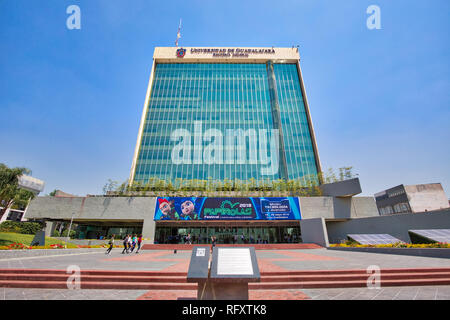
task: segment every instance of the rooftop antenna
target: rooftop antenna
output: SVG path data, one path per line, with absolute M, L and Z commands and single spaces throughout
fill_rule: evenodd
M 178 41 L 181 37 L 181 30 L 182 20 L 180 17 L 180 21 L 177 33 L 177 37 L 175 43 L 176 47 L 178 47 Z

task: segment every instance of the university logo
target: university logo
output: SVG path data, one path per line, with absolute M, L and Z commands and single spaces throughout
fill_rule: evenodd
M 186 50 L 187 49 L 179 48 L 181 49 L 177 49 L 176 54 L 178 58 L 183 58 L 185 56 Z

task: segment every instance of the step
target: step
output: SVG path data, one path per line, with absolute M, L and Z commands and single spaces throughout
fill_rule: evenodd
M 367 281 L 369 274 L 342 274 L 340 275 L 308 275 L 294 276 L 290 275 L 282 276 L 261 276 L 261 282 L 290 282 L 305 282 L 326 281 L 330 282 L 335 281 Z M 81 281 L 86 282 L 131 282 L 154 283 L 162 282 L 167 283 L 186 283 L 188 279 L 184 276 L 172 277 L 145 276 L 97 275 L 81 275 Z M 67 281 L 69 274 L 46 274 L 26 273 L 14 274 L 8 273 L 4 274 L 0 273 L 0 280 L 12 280 L 35 281 Z M 431 273 L 385 273 L 381 274 L 381 280 L 422 279 L 437 279 L 450 277 L 450 272 L 435 272 Z
M 134 276 L 165 276 L 169 277 L 176 276 L 187 276 L 187 272 L 175 272 L 153 271 L 103 270 L 89 269 L 81 269 L 81 275 L 108 275 L 115 276 L 113 275 Z M 337 269 L 333 270 L 302 270 L 280 271 L 274 271 L 260 272 L 260 276 L 271 276 L 306 275 L 326 275 L 349 274 L 357 274 L 368 275 L 367 270 L 361 269 Z M 450 268 L 396 268 L 394 269 L 390 268 L 388 269 L 381 269 L 381 274 L 402 273 L 445 272 L 450 272 Z M 58 269 L 22 269 L 0 269 L 0 274 L 12 273 L 15 274 L 25 273 L 30 274 L 68 274 L 66 270 Z
M 323 247 L 316 244 L 310 243 L 281 243 L 279 244 L 217 244 L 216 247 L 253 247 L 257 250 L 272 250 L 307 249 L 322 249 Z M 210 247 L 213 245 L 209 244 L 154 244 L 144 244 L 140 250 L 175 250 L 173 249 L 182 250 L 191 250 L 195 247 L 199 246 L 206 247 L 204 246 Z
M 273 276 L 282 275 L 280 276 L 289 275 L 325 275 L 348 274 L 361 274 L 368 275 L 367 270 L 363 269 L 332 269 L 328 270 L 301 270 L 279 271 L 274 271 L 260 272 L 261 276 Z M 385 269 L 380 269 L 381 274 L 403 273 L 407 273 L 440 272 L 450 272 L 450 268 L 394 268 L 389 268 Z
M 295 289 L 318 288 L 338 288 L 361 287 L 367 287 L 367 281 L 356 280 L 358 281 L 324 281 L 302 282 L 275 282 L 249 283 L 249 289 L 253 290 L 276 289 Z M 422 279 L 382 280 L 380 285 L 381 287 L 400 286 L 427 286 L 446 285 L 450 285 L 450 277 L 445 278 L 435 279 Z
M 125 282 L 80 282 L 81 289 L 106 289 L 129 290 L 197 290 L 197 283 L 147 283 Z M 249 290 L 283 289 L 295 289 L 318 288 L 338 288 L 361 287 L 367 287 L 367 281 L 355 280 L 357 281 L 324 281 L 302 282 L 283 282 L 249 283 Z M 21 288 L 51 288 L 55 289 L 59 288 L 64 289 L 68 289 L 66 281 L 46 281 L 0 280 L 0 287 Z M 398 286 L 425 286 L 450 285 L 450 277 L 437 279 L 420 279 L 398 280 L 382 280 L 380 285 L 381 287 Z
M 370 275 L 366 273 L 367 274 L 352 274 L 330 275 L 308 275 L 294 276 L 290 275 L 286 276 L 261 276 L 261 282 L 303 282 L 326 281 L 344 281 L 363 280 L 367 280 Z M 382 281 L 387 280 L 414 279 L 441 278 L 450 278 L 450 272 L 433 272 L 431 273 L 383 273 L 379 276 Z
M 109 282 L 100 281 L 96 282 L 80 282 L 80 289 L 107 289 L 130 290 L 197 290 L 197 283 L 147 283 L 125 282 Z M 37 288 L 60 289 L 68 289 L 67 282 L 65 281 L 36 281 L 14 280 L 0 280 L 0 287 L 17 288 Z
M 169 276 L 167 277 L 176 276 L 187 276 L 187 272 L 174 272 L 152 271 L 144 271 L 110 270 L 83 269 L 80 271 L 82 275 L 113 275 L 134 276 Z M 0 269 L 0 274 L 5 274 L 9 273 L 18 274 L 24 273 L 31 274 L 64 274 L 68 275 L 67 270 L 57 269 Z
M 81 275 L 80 280 L 84 282 L 96 282 L 100 281 L 111 282 L 146 282 L 183 283 L 187 282 L 186 276 L 172 277 L 144 276 L 115 276 L 93 275 Z M 36 281 L 66 281 L 70 275 L 66 274 L 28 274 L 24 273 L 20 274 L 0 274 L 0 280 L 13 280 Z

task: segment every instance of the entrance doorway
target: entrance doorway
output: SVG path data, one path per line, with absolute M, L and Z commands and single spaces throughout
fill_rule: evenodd
M 247 244 L 290 243 L 302 243 L 300 226 L 272 226 L 268 227 L 258 226 L 254 227 L 242 226 L 221 226 L 199 227 L 195 226 L 191 227 L 183 226 L 157 226 L 155 234 L 155 243 L 167 244 L 168 243 L 186 243 L 185 237 L 190 234 L 192 244 L 211 244 L 211 236 L 215 236 L 218 244 Z

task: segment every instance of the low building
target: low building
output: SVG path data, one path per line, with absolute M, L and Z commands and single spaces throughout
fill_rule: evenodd
M 385 215 L 403 213 L 413 213 L 424 212 L 449 208 L 449 202 L 445 193 L 440 183 L 429 183 L 431 184 L 408 185 L 400 185 L 375 194 L 376 204 L 380 215 Z
M 184 201 L 187 197 L 130 196 L 80 196 L 35 197 L 29 206 L 26 215 L 27 219 L 47 222 L 46 234 L 50 236 L 62 223 L 69 224 L 72 220 L 77 239 L 96 239 L 100 236 L 108 237 L 115 233 L 117 239 L 126 234 L 142 234 L 144 238 L 151 239 L 146 243 L 173 243 L 189 233 L 196 243 L 210 243 L 210 236 L 215 235 L 220 243 L 233 243 L 235 235 L 239 235 L 237 242 L 242 244 L 242 234 L 249 243 L 259 243 L 258 238 L 269 243 L 299 242 L 319 244 L 326 247 L 331 243 L 339 243 L 346 240 L 348 234 L 363 234 L 384 233 L 389 234 L 405 242 L 410 242 L 408 229 L 429 229 L 450 228 L 450 208 L 411 214 L 406 213 L 380 216 L 374 197 L 355 196 L 360 189 L 359 178 L 322 186 L 323 196 L 305 197 L 288 197 L 284 199 L 269 197 L 222 196 L 218 197 L 189 197 L 193 202 L 195 208 L 201 203 L 197 218 L 190 220 L 161 218 L 164 205 L 174 199 L 177 212 L 180 201 Z M 222 209 L 217 215 L 217 219 L 210 219 L 211 215 L 226 202 L 230 201 L 234 203 L 239 202 L 245 205 L 248 199 L 258 215 L 246 218 L 233 215 L 232 219 L 225 219 Z M 286 215 L 286 219 L 263 219 L 260 214 L 279 205 L 283 206 L 288 203 L 295 205 L 297 214 Z M 270 202 L 261 206 L 257 202 Z
M 317 237 L 324 238 L 322 232 L 326 232 L 325 223 L 352 220 L 356 218 L 379 216 L 373 197 L 354 197 L 361 192 L 359 178 L 323 186 L 323 196 L 305 197 L 280 196 L 273 197 L 249 195 L 209 197 L 201 196 L 190 197 L 144 196 L 97 196 L 75 197 L 71 195 L 50 197 L 37 197 L 31 203 L 27 212 L 27 219 L 45 221 L 47 225 L 46 234 L 51 235 L 60 224 L 73 222 L 76 227 L 76 239 L 92 239 L 114 235 L 118 238 L 126 234 L 141 234 L 152 243 L 169 243 L 190 233 L 195 243 L 209 243 L 210 237 L 215 235 L 219 243 L 233 243 L 238 235 L 238 243 L 245 241 L 252 243 L 312 242 L 327 245 Z M 183 218 L 182 202 L 191 201 L 197 216 L 191 219 Z M 173 201 L 173 213 L 181 214 L 178 218 L 163 216 L 164 205 L 169 205 Z

